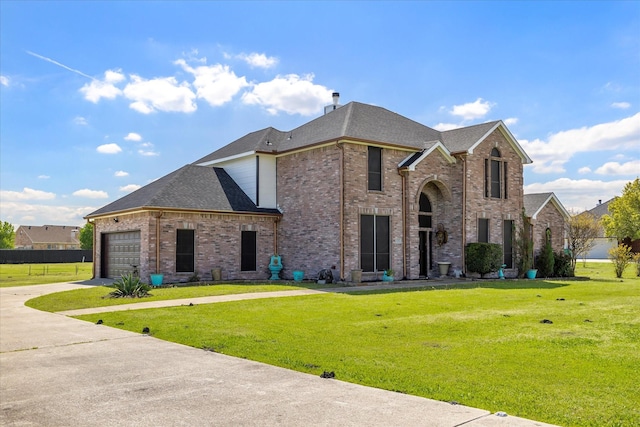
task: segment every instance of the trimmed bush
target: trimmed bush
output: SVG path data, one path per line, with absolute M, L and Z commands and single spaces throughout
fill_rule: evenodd
M 469 243 L 465 249 L 466 265 L 467 271 L 479 273 L 482 277 L 488 273 L 497 271 L 501 266 L 503 262 L 502 245 L 491 243 Z
M 553 277 L 574 277 L 574 271 L 571 264 L 572 259 L 571 255 L 567 254 L 563 252 L 554 253 L 554 270 Z
M 541 277 L 552 277 L 554 273 L 554 264 L 555 262 L 553 250 L 550 243 L 547 241 L 542 249 L 540 254 L 537 258 L 536 267 L 538 270 L 538 275 Z

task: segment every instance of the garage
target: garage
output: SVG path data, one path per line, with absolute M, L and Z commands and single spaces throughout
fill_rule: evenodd
M 104 233 L 101 237 L 101 260 L 100 277 L 105 278 L 118 278 L 123 275 L 137 273 L 140 265 L 140 230 L 133 230 L 133 231 L 110 233 Z

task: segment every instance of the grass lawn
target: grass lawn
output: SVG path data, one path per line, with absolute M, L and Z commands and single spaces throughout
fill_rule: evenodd
M 93 307 L 98 307 L 127 304 L 152 301 L 176 299 L 257 292 L 268 292 L 320 287 L 311 284 L 307 285 L 269 284 L 216 284 L 212 285 L 188 286 L 169 288 L 158 288 L 150 290 L 150 296 L 143 298 L 111 298 L 107 296 L 114 289 L 106 286 L 97 286 L 50 294 L 34 298 L 26 302 L 26 306 L 45 311 L 55 312 Z
M 92 271 L 93 263 L 87 262 L 85 263 L 63 263 L 41 264 L 0 264 L 0 287 L 8 287 L 33 285 L 86 280 L 92 278 Z
M 139 332 L 146 326 L 156 338 L 319 375 L 324 371 L 334 371 L 337 379 L 486 409 L 567 426 L 640 426 L 640 281 L 630 267 L 622 279 L 616 279 L 611 264 L 588 264 L 584 269 L 579 262 L 577 274 L 595 277 L 589 281 L 570 280 L 482 282 L 482 287 L 475 288 L 318 295 L 98 314 L 78 317 L 94 323 L 101 318 L 106 325 Z M 540 323 L 545 318 L 554 323 Z

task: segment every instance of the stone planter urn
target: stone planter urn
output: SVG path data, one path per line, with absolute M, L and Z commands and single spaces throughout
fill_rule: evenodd
M 451 263 L 449 262 L 438 262 L 438 264 L 440 276 L 446 276 L 448 275 L 448 271 L 450 267 Z
M 351 281 L 355 283 L 361 283 L 362 281 L 362 270 L 360 269 L 354 269 L 356 270 L 351 270 Z
M 211 270 L 212 280 L 215 281 L 220 281 L 221 279 L 221 268 L 214 268 Z

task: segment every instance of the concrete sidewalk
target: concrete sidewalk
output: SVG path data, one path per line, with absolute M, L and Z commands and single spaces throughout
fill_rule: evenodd
M 38 295 L 83 287 L 78 283 L 0 289 L 0 426 L 190 426 L 195 425 L 240 426 L 462 426 L 476 427 L 503 426 L 549 426 L 545 424 L 511 416 L 501 417 L 483 410 L 327 379 L 167 342 L 151 337 L 76 320 L 60 314 L 42 312 L 25 307 L 23 302 Z

